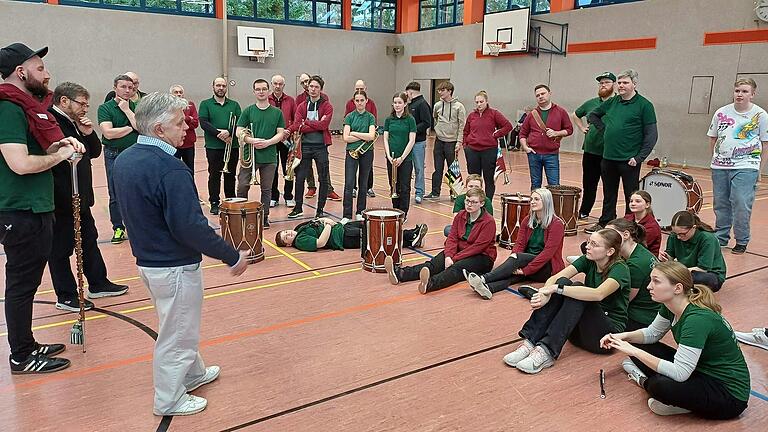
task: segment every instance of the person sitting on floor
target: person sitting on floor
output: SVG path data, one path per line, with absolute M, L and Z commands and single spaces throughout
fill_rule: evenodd
M 519 333 L 524 340 L 516 350 L 504 357 L 505 363 L 525 373 L 534 374 L 546 368 L 553 366 L 567 340 L 579 347 L 593 353 L 607 353 L 600 346 L 600 340 L 606 334 L 624 330 L 627 319 L 627 308 L 630 289 L 630 276 L 628 267 L 619 255 L 623 237 L 614 229 L 601 229 L 590 236 L 586 254 L 564 269 L 548 279 L 545 286 L 539 289 L 531 300 L 532 314 Z M 585 273 L 585 279 L 583 287 L 571 280 L 579 273 Z
M 660 251 L 659 260 L 663 262 L 671 260 L 676 260 L 686 266 L 691 271 L 694 283 L 707 285 L 714 292 L 718 292 L 726 278 L 726 265 L 717 239 L 711 227 L 700 220 L 698 216 L 690 211 L 684 210 L 676 213 L 671 220 L 672 234 L 668 237 L 665 251 Z
M 721 308 L 710 289 L 704 285 L 695 285 L 691 273 L 681 262 L 668 261 L 657 265 L 651 275 L 650 290 L 653 300 L 662 304 L 651 326 L 627 333 L 608 334 L 601 339 L 601 346 L 606 349 L 615 349 L 630 356 L 622 364 L 630 379 L 649 392 L 648 406 L 656 415 L 671 415 L 692 413 L 704 418 L 722 420 L 736 418 L 747 408 L 750 391 L 750 379 L 749 370 L 730 325 L 721 314 Z M 678 350 L 659 342 L 670 329 Z
M 395 267 L 391 257 L 385 258 L 385 267 L 391 283 L 396 285 L 400 282 L 419 280 L 419 291 L 423 294 L 450 286 L 464 279 L 463 271 L 482 273 L 490 271 L 496 258 L 495 233 L 495 220 L 483 207 L 486 196 L 482 189 L 472 189 L 466 192 L 465 210 L 460 211 L 455 217 L 443 251 L 428 261 L 418 265 L 409 267 Z
M 471 174 L 467 176 L 465 184 L 467 190 L 474 189 L 482 189 L 483 185 L 482 176 L 479 174 Z M 466 193 L 458 195 L 454 201 L 453 214 L 456 214 L 465 208 Z M 493 206 L 490 198 L 486 197 L 483 207 L 492 217 L 493 215 Z M 445 237 L 448 237 L 452 225 L 445 225 L 444 232 Z
M 275 238 L 276 245 L 280 247 L 292 247 L 307 252 L 314 252 L 321 249 L 339 250 L 361 248 L 365 239 L 363 235 L 364 221 L 337 222 L 329 218 L 319 218 L 299 224 L 292 230 L 282 230 L 277 232 Z M 423 240 L 427 233 L 429 227 L 425 224 L 417 224 L 415 228 L 403 231 L 403 246 L 407 247 L 418 248 L 422 247 Z
M 629 208 L 631 212 L 625 215 L 624 219 L 636 222 L 644 228 L 645 234 L 645 246 L 654 256 L 658 256 L 660 251 L 662 235 L 660 226 L 654 216 L 651 205 L 652 201 L 651 196 L 647 191 L 639 190 L 632 193 L 630 197 Z
M 502 264 L 488 273 L 479 275 L 469 272 L 464 272 L 465 277 L 469 283 L 471 288 L 483 298 L 490 300 L 493 294 L 503 290 L 510 286 L 526 280 L 531 280 L 537 282 L 544 282 L 554 274 L 560 272 L 565 267 L 562 257 L 562 250 L 564 238 L 564 223 L 562 219 L 555 215 L 552 194 L 548 189 L 540 188 L 531 192 L 530 214 L 523 219 L 511 254 Z M 536 291 L 524 285 L 520 290 L 526 297 L 531 298 Z

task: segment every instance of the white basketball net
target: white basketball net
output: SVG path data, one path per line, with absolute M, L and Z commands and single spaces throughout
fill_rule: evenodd
M 486 42 L 486 45 L 491 56 L 499 56 L 500 52 L 500 51 L 504 46 L 505 44 L 501 42 Z
M 269 54 L 269 51 L 265 50 L 257 50 L 253 51 L 253 56 L 252 54 L 251 59 L 253 59 L 259 63 L 265 63 L 265 61 Z

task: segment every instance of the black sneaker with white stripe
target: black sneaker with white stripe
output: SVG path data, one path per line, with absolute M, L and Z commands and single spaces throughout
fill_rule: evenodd
M 39 348 L 29 355 L 26 360 L 19 362 L 10 359 L 10 368 L 12 374 L 38 374 L 55 372 L 69 367 L 71 363 L 70 360 L 63 358 L 50 357 L 40 352 Z
M 66 346 L 63 344 L 38 344 L 37 352 L 46 356 L 51 357 L 56 355 L 66 350 Z
M 55 305 L 56 309 L 63 310 L 71 312 L 79 312 L 79 299 L 68 299 L 66 300 L 58 301 Z M 94 303 L 87 299 L 84 299 L 84 310 L 87 311 L 93 309 Z

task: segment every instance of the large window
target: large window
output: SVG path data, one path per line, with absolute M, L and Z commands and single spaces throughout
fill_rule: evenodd
M 357 29 L 370 30 L 391 31 L 395 31 L 396 13 L 396 0 L 352 0 L 352 28 Z
M 420 8 L 419 29 L 427 29 L 459 25 L 463 24 L 464 16 L 464 0 L 420 0 Z
M 576 0 L 575 5 L 576 8 L 607 5 L 612 4 L 625 3 L 639 1 L 641 0 Z
M 342 9 L 341 0 L 229 0 L 227 4 L 228 14 L 234 18 L 243 18 L 261 21 L 271 21 L 335 27 L 341 27 L 342 21 Z
M 215 16 L 214 0 L 61 0 L 59 4 L 67 5 L 99 7 L 112 9 L 131 10 L 188 15 L 207 16 Z
M 486 13 L 490 13 L 530 7 L 532 14 L 541 13 L 546 13 L 550 11 L 550 0 L 486 0 L 485 7 Z

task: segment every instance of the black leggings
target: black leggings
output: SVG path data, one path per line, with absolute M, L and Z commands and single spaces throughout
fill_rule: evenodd
M 691 272 L 694 284 L 702 284 L 708 286 L 714 292 L 718 292 L 722 286 L 718 277 L 718 275 L 712 272 L 704 272 L 693 270 Z
M 695 370 L 685 382 L 678 382 L 657 372 L 632 356 L 633 362 L 649 377 L 643 385 L 649 396 L 665 404 L 686 409 L 703 418 L 721 420 L 731 419 L 739 416 L 747 408 L 747 402 L 735 398 L 720 381 Z M 636 346 L 654 356 L 664 360 L 673 361 L 676 350 L 671 347 L 661 343 L 646 345 L 637 344 Z
M 539 282 L 544 282 L 552 275 L 551 264 L 548 262 L 534 274 L 527 276 L 514 274 L 515 271 L 526 266 L 535 259 L 536 255 L 525 253 L 518 253 L 516 258 L 511 255 L 500 265 L 490 272 L 483 275 L 490 291 L 494 293 L 501 291 L 512 285 L 528 280 Z
M 428 261 L 414 266 L 401 268 L 400 280 L 404 282 L 418 280 L 420 271 L 424 266 L 430 269 L 430 277 L 428 287 L 428 291 L 434 291 L 448 287 L 464 280 L 462 269 L 463 270 L 480 274 L 484 273 L 493 268 L 493 260 L 486 255 L 475 255 L 457 261 L 447 268 L 445 265 L 445 255 L 443 251 Z

